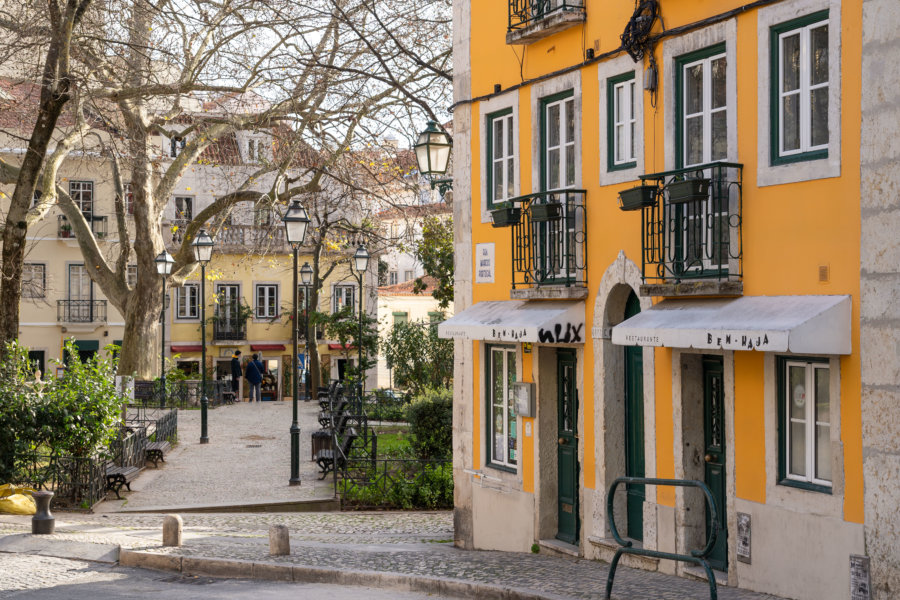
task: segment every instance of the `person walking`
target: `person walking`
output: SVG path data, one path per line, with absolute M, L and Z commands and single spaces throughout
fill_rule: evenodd
M 250 387 L 249 401 L 253 403 L 255 395 L 256 402 L 261 402 L 261 384 L 263 377 L 263 373 L 264 367 L 261 361 L 258 360 L 258 354 L 252 354 L 252 360 L 248 362 L 245 371 L 245 375 Z
M 236 403 L 241 401 L 239 391 L 239 381 L 243 374 L 240 362 L 241 350 L 236 350 L 233 355 L 231 361 L 231 366 L 232 382 L 231 380 L 232 391 L 234 394 Z

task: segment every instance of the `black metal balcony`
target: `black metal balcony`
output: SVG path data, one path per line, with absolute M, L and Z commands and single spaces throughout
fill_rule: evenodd
M 678 284 L 701 281 L 740 282 L 742 275 L 742 164 L 718 162 L 688 168 L 641 176 L 642 183 L 654 188 L 655 196 L 649 206 L 642 207 L 642 273 L 644 282 L 651 284 Z M 708 289 L 712 293 L 730 293 L 727 288 Z M 740 283 L 730 291 L 739 293 Z
M 537 288 L 545 286 L 586 288 L 587 275 L 586 266 L 585 190 L 567 189 L 535 193 L 512 199 L 510 203 L 521 205 L 521 217 L 518 223 L 513 225 L 513 290 L 520 288 Z
M 57 321 L 61 323 L 83 323 L 106 322 L 107 318 L 107 300 L 58 300 Z
M 220 317 L 215 320 L 213 324 L 213 341 L 242 341 L 247 339 L 246 329 L 246 325 L 233 320 L 224 319 Z
M 585 0 L 509 0 L 509 14 L 507 38 L 507 43 L 529 43 L 585 21 Z
M 95 236 L 98 240 L 106 238 L 108 231 L 108 217 L 104 215 L 97 215 L 89 213 L 85 213 L 85 219 L 90 223 L 91 229 Z M 70 238 L 74 239 L 76 237 L 73 228 L 65 215 L 58 215 L 58 238 L 66 239 Z

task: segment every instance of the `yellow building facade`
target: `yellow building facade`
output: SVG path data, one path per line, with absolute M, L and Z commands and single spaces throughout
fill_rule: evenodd
M 457 545 L 527 552 L 535 542 L 545 550 L 609 561 L 618 546 L 611 536 L 610 515 L 620 533 L 650 550 L 683 553 L 702 548 L 714 528 L 718 538 L 708 560 L 725 584 L 797 598 L 846 598 L 851 585 L 871 585 L 872 597 L 887 597 L 900 578 L 896 518 L 884 503 L 899 494 L 897 461 L 887 458 L 898 428 L 876 426 L 879 410 L 897 416 L 894 406 L 870 400 L 865 369 L 899 373 L 895 329 L 877 334 L 875 325 L 898 292 L 896 277 L 860 285 L 877 261 L 861 236 L 869 196 L 897 178 L 887 175 L 868 187 L 859 165 L 873 140 L 861 140 L 865 77 L 873 77 L 863 49 L 890 38 L 875 22 L 897 22 L 899 8 L 888 3 L 830 0 L 687 2 L 612 3 L 588 0 L 484 2 L 454 1 L 454 216 L 457 255 L 456 316 L 439 326 L 442 335 L 457 339 L 454 430 Z M 607 492 L 623 476 L 704 481 L 715 499 L 719 523 L 713 526 L 699 490 L 663 485 L 620 485 L 608 515 Z M 631 557 L 626 564 L 688 576 L 696 574 L 689 563 Z M 880 234 L 882 251 L 897 257 L 897 235 Z M 864 448 L 878 449 L 879 470 L 864 465 Z

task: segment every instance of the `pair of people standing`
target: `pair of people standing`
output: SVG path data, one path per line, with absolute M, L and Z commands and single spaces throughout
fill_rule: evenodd
M 261 385 L 263 377 L 264 367 L 257 354 L 252 354 L 252 360 L 248 362 L 243 371 L 240 363 L 241 351 L 239 350 L 234 353 L 231 361 L 232 379 L 232 390 L 237 396 L 239 388 L 239 379 L 243 376 L 247 379 L 250 389 L 249 401 L 254 402 L 254 396 L 257 402 L 261 402 Z

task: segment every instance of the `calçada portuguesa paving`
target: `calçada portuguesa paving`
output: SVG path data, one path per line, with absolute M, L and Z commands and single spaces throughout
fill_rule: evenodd
M 149 467 L 132 485 L 133 493 L 124 492 L 125 501 L 105 501 L 94 514 L 56 512 L 57 534 L 40 537 L 40 542 L 103 544 L 151 553 L 308 566 L 314 569 L 334 569 L 454 580 L 505 588 L 549 598 L 603 598 L 607 571 L 606 563 L 532 554 L 460 550 L 453 546 L 452 512 L 204 513 L 184 513 L 184 545 L 179 548 L 161 547 L 162 513 L 129 512 L 168 507 L 189 507 L 327 499 L 334 494 L 329 480 L 318 482 L 310 455 L 310 432 L 318 429 L 316 403 L 300 404 L 302 486 L 288 486 L 290 403 L 275 403 L 223 406 L 209 412 L 210 445 L 199 445 L 199 411 L 179 411 L 179 444 L 157 471 Z M 613 594 L 615 598 L 654 598 L 665 599 L 708 598 L 708 586 L 704 583 L 619 566 Z M 0 516 L 0 550 L 32 541 L 29 517 Z M 0 553 L 0 590 L 13 589 L 31 575 L 40 578 L 40 573 L 30 573 L 22 564 L 12 565 L 15 555 Z M 268 527 L 275 524 L 287 525 L 291 536 L 291 555 L 279 557 L 268 556 Z M 774 597 L 720 586 L 718 598 L 734 600 L 766 599 Z

